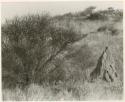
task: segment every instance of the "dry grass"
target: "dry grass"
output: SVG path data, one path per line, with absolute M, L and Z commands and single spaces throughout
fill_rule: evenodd
M 117 100 L 122 99 L 122 92 L 123 90 L 121 82 L 118 86 L 116 83 L 108 84 L 101 81 L 96 82 L 98 83 L 94 83 L 84 82 L 86 83 L 78 82 L 73 84 L 73 83 L 69 86 L 63 84 L 63 87 L 60 83 L 60 85 L 50 86 L 41 86 L 33 84 L 31 84 L 27 90 L 23 91 L 21 89 L 17 88 L 13 90 L 8 89 L 4 89 L 3 92 L 3 100 L 20 101 L 43 101 L 48 100 L 46 101 L 55 100 L 88 100 Z

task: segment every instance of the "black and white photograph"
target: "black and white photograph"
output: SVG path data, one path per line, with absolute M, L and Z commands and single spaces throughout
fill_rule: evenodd
M 30 1 L 20 2 L 1 2 L 1 87 L 2 101 L 75 101 L 118 100 L 123 100 L 124 86 L 123 47 L 123 1 L 107 1 L 109 0 L 101 1 L 89 1 L 82 1 L 39 1 L 34 2 Z

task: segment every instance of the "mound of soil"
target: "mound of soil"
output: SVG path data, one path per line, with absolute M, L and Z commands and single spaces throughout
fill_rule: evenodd
M 116 80 L 118 76 L 118 75 L 115 68 L 115 62 L 111 52 L 111 49 L 107 47 L 106 47 L 102 54 L 98 60 L 97 66 L 96 67 L 94 71 L 90 74 L 91 80 L 98 79 L 98 78 L 104 80 L 108 82 L 112 82 L 116 81 Z

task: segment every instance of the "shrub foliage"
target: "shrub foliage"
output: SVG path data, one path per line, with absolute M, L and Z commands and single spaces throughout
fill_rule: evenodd
M 64 50 L 68 43 L 71 43 L 79 39 L 78 35 L 71 29 L 67 29 L 59 28 L 54 27 L 51 21 L 51 17 L 47 15 L 41 15 L 43 16 L 37 15 L 29 15 L 21 18 L 17 17 L 12 20 L 8 21 L 3 25 L 2 26 L 2 74 L 3 86 L 6 87 L 14 87 L 17 85 L 25 86 L 30 84 L 31 83 L 42 82 L 46 80 L 46 72 L 47 68 L 46 66 L 63 50 Z

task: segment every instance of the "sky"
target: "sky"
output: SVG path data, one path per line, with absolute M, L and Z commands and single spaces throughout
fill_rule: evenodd
M 112 7 L 118 9 L 123 9 L 123 2 L 117 1 L 102 1 L 98 2 L 92 1 L 94 2 L 90 1 L 81 1 L 75 2 L 77 1 L 72 2 L 71 1 L 67 2 L 20 2 L 2 3 L 1 9 L 1 13 L 2 23 L 6 22 L 5 21 L 5 19 L 11 19 L 16 16 L 21 16 L 29 14 L 34 14 L 39 13 L 39 14 L 43 13 L 47 13 L 46 12 L 51 14 L 52 15 L 57 15 L 66 13 L 71 12 L 76 12 L 81 11 L 90 6 L 96 6 L 98 10 L 99 9 L 105 9 L 109 7 Z

